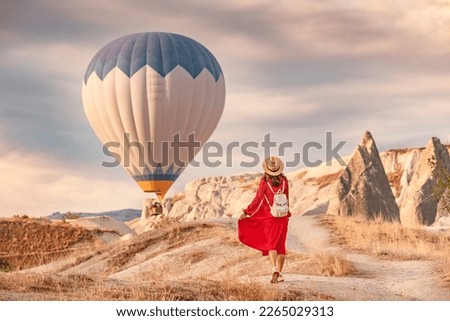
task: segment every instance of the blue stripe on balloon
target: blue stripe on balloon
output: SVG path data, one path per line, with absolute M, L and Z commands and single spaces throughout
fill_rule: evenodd
M 137 181 L 145 181 L 150 180 L 159 181 L 166 180 L 175 181 L 181 173 L 183 169 L 181 168 L 174 170 L 173 165 L 173 164 L 166 170 L 163 173 L 163 169 L 159 163 L 156 168 L 155 167 L 151 173 L 148 169 L 144 171 L 144 174 L 140 175 L 136 175 L 132 177 Z
M 106 45 L 94 56 L 87 69 L 84 79 L 85 83 L 91 74 L 95 72 L 102 81 L 109 72 L 117 66 L 129 77 L 133 76 L 138 70 L 147 65 L 164 77 L 178 65 L 182 67 L 195 79 L 205 67 L 211 73 L 216 82 L 222 74 L 221 69 L 217 61 L 210 51 L 198 42 L 190 38 L 181 35 L 169 33 L 159 33 L 149 32 L 133 34 L 119 38 Z
M 136 180 L 134 181 L 175 181 L 178 177 L 180 175 L 176 174 L 150 174 L 146 175 L 137 175 L 132 177 Z

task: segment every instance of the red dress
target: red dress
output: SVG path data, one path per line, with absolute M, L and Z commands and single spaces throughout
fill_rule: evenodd
M 288 221 L 291 214 L 289 213 L 286 217 L 276 218 L 271 215 L 269 205 L 265 197 L 266 196 L 270 204 L 273 204 L 274 194 L 267 184 L 270 184 L 275 193 L 284 186 L 284 192 L 289 200 L 288 181 L 284 176 L 281 177 L 280 186 L 277 187 L 271 184 L 271 180 L 266 181 L 263 175 L 261 179 L 257 193 L 254 199 L 244 212 L 250 216 L 238 221 L 238 233 L 240 241 L 250 247 L 262 251 L 262 255 L 268 255 L 268 250 L 276 250 L 278 254 L 285 254 L 286 250 L 285 246 L 288 227 Z

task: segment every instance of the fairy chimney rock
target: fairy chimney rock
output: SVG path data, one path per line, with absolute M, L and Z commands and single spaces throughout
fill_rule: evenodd
M 435 222 L 437 221 L 443 217 L 450 217 L 450 188 L 447 188 L 443 194 L 442 195 L 437 205 L 437 208 Z
M 330 200 L 327 212 L 330 214 L 346 216 L 363 216 L 370 219 L 378 217 L 391 221 L 399 221 L 399 210 L 390 186 L 374 140 L 370 132 L 366 131 L 360 143 L 355 150 L 350 161 L 330 193 Z
M 429 164 L 431 160 L 442 166 L 450 167 L 450 157 L 447 148 L 443 146 L 438 138 L 432 137 L 429 141 L 425 149 L 422 153 L 418 164 L 406 192 L 404 201 L 401 206 L 400 212 L 401 223 L 407 226 L 428 225 L 433 224 L 436 218 L 438 203 L 443 193 L 437 190 L 436 169 Z

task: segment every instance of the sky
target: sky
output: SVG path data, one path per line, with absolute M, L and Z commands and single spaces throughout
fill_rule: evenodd
M 97 51 L 114 39 L 131 33 L 152 31 L 173 32 L 193 38 L 208 48 L 220 63 L 226 81 L 226 101 L 223 116 L 210 140 L 220 143 L 225 149 L 233 142 L 262 142 L 268 133 L 277 146 L 284 142 L 293 143 L 283 159 L 287 163 L 311 141 L 324 147 L 309 154 L 309 160 L 326 160 L 327 135 L 331 135 L 330 149 L 344 141 L 338 152 L 342 157 L 351 154 L 366 130 L 371 132 L 380 151 L 396 148 L 424 146 L 433 135 L 450 144 L 450 0 L 397 0 L 387 1 L 365 0 L 282 0 L 278 1 L 252 0 L 220 1 L 88 0 L 64 1 L 0 0 L 0 216 L 22 215 L 43 216 L 56 212 L 97 212 L 127 208 L 141 208 L 143 199 L 148 197 L 122 168 L 106 168 L 101 166 L 102 161 L 108 160 L 84 113 L 81 96 L 81 84 L 88 64 Z M 197 156 L 200 167 L 187 167 L 168 194 L 182 191 L 186 183 L 199 177 L 229 175 L 251 171 L 261 172 L 260 166 L 243 167 L 241 161 L 247 161 L 238 147 L 219 160 L 222 166 L 211 168 L 202 163 L 202 151 Z M 304 162 L 286 167 L 286 173 L 306 166 Z M 263 159 L 265 150 L 257 147 L 256 152 Z

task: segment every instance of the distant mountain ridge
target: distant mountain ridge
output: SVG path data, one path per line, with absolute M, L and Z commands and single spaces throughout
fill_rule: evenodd
M 127 222 L 135 219 L 141 217 L 141 210 L 135 209 L 123 209 L 119 210 L 108 211 L 95 213 L 71 212 L 69 212 L 73 215 L 81 218 L 90 217 L 100 217 L 104 216 L 109 217 L 121 222 Z M 61 220 L 65 218 L 66 213 L 56 212 L 46 217 L 50 220 Z

